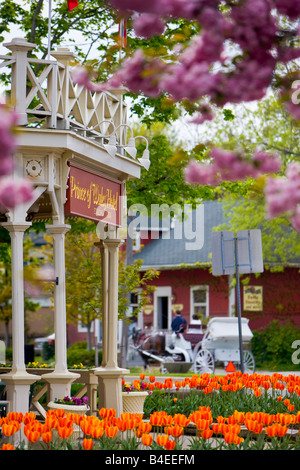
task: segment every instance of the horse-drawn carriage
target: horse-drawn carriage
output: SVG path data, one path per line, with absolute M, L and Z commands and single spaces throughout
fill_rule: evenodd
M 180 370 L 184 372 L 190 369 L 198 374 L 208 373 L 212 374 L 215 370 L 215 364 L 218 362 L 223 362 L 225 366 L 231 361 L 237 370 L 241 366 L 240 353 L 240 343 L 238 322 L 238 318 L 234 317 L 216 317 L 210 319 L 205 330 L 200 329 L 198 333 L 191 333 L 188 329 L 186 333 L 175 334 L 167 330 L 154 330 L 149 333 L 143 332 L 136 334 L 135 341 L 135 348 L 141 356 L 146 366 L 151 362 L 157 362 L 161 364 L 163 371 L 176 372 L 172 364 L 183 365 L 187 365 Z M 241 320 L 242 341 L 243 346 L 243 372 L 253 373 L 255 369 L 255 360 L 248 346 L 253 335 L 248 324 L 249 320 L 243 317 Z

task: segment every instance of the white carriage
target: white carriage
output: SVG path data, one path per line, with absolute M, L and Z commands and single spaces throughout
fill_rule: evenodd
M 147 365 L 149 361 L 161 362 L 162 370 L 170 372 L 185 372 L 190 369 L 199 374 L 208 373 L 212 374 L 215 370 L 215 364 L 221 362 L 226 366 L 231 361 L 236 369 L 241 369 L 241 361 L 238 317 L 216 317 L 209 320 L 207 327 L 205 332 L 194 335 L 193 345 L 189 338 L 189 332 L 182 334 L 177 334 L 164 330 L 157 330 L 148 335 L 143 337 L 138 343 L 136 347 Z M 255 361 L 249 346 L 253 335 L 248 324 L 249 320 L 245 318 L 241 318 L 241 322 L 243 358 L 243 372 L 252 373 L 255 371 Z

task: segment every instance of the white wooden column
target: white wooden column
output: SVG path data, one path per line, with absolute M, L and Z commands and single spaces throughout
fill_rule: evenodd
M 123 410 L 121 383 L 121 379 L 124 375 L 129 373 L 129 370 L 118 367 L 117 355 L 118 311 L 118 268 L 119 264 L 118 259 L 119 247 L 122 241 L 118 239 L 106 239 L 95 245 L 100 247 L 102 258 L 102 288 L 104 304 L 102 310 L 102 319 L 105 331 L 102 342 L 103 346 L 104 356 L 101 366 L 93 371 L 98 378 L 99 407 L 112 408 L 116 409 L 117 416 L 120 416 Z
M 75 374 L 68 371 L 67 366 L 67 337 L 66 314 L 66 297 L 65 274 L 65 235 L 71 227 L 65 224 L 57 225 L 53 224 L 46 227 L 53 237 L 53 250 L 54 272 L 57 279 L 54 288 L 54 320 L 55 342 L 55 367 L 54 372 L 41 376 L 50 383 L 50 400 L 59 399 L 65 396 L 70 395 L 71 383 L 79 377 L 79 374 Z
M 27 56 L 28 52 L 37 47 L 36 44 L 27 42 L 25 38 L 14 38 L 10 43 L 6 43 L 3 45 L 11 51 L 13 56 L 16 60 L 12 67 L 11 99 L 12 102 L 16 104 L 18 115 L 18 121 L 19 125 L 26 125 L 28 122 L 26 97 L 27 93 L 26 89 L 27 83 L 27 70 L 28 60 Z
M 24 306 L 24 289 L 23 266 L 23 242 L 25 230 L 30 227 L 31 223 L 22 222 L 22 223 L 5 222 L 2 225 L 9 231 L 11 239 L 11 258 L 12 280 L 12 341 L 13 361 L 11 373 L 1 375 L 1 380 L 6 384 L 7 396 L 10 406 L 10 410 L 24 413 L 29 410 L 29 397 L 30 385 L 39 380 L 38 376 L 26 372 L 25 361 L 25 349 Z
M 101 242 L 97 243 L 94 245 L 100 249 L 101 259 L 102 283 L 102 362 L 101 366 L 104 367 L 107 365 L 108 357 L 107 347 L 108 343 L 108 282 L 108 251 L 106 246 Z

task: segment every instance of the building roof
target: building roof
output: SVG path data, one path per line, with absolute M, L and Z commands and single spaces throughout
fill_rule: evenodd
M 133 256 L 134 260 L 143 259 L 143 269 L 153 268 L 164 269 L 179 267 L 183 265 L 190 266 L 197 264 L 206 265 L 211 264 L 211 233 L 213 229 L 225 222 L 222 205 L 218 202 L 214 201 L 205 201 L 194 210 L 190 212 L 188 219 L 181 222 L 176 220 L 170 226 L 169 230 L 160 232 L 159 238 L 152 240 Z

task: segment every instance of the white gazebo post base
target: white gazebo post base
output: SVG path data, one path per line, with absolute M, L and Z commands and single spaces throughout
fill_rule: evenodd
M 55 371 L 48 374 L 43 374 L 42 379 L 49 383 L 50 388 L 49 401 L 53 401 L 56 399 L 60 399 L 66 396 L 70 396 L 71 392 L 71 385 L 76 379 L 80 377 L 80 374 L 78 374 L 67 371 L 57 372 Z
M 14 372 L 12 371 L 9 373 L 1 375 L 1 381 L 6 384 L 7 399 L 9 403 L 9 411 L 13 411 L 25 414 L 25 413 L 29 411 L 29 406 L 30 386 L 34 383 L 40 380 L 40 377 L 36 375 L 27 373 L 26 370 L 22 371 Z
M 98 378 L 99 408 L 112 408 L 116 410 L 116 416 L 119 417 L 123 411 L 122 394 L 122 388 L 121 383 L 122 377 L 130 372 L 130 371 L 126 369 L 116 368 L 112 368 L 100 367 L 94 370 L 94 373 Z

